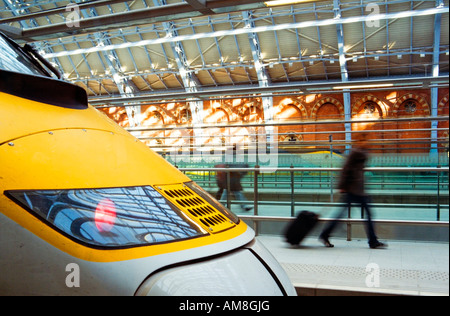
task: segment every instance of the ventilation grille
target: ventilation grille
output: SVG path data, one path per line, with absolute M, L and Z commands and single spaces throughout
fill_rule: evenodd
M 236 226 L 233 222 L 203 199 L 188 187 L 182 184 L 177 185 L 157 186 L 158 191 L 166 197 L 170 201 L 179 208 L 192 219 L 211 232 L 216 233 L 230 228 Z

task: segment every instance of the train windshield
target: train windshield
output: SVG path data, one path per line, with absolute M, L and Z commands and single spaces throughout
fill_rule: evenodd
M 30 56 L 26 53 L 16 44 L 12 41 L 8 39 L 0 34 L 0 70 L 5 70 L 18 73 L 33 75 L 45 76 L 49 76 L 47 72 L 43 69 L 41 65 Z
M 149 245 L 193 238 L 207 235 L 206 231 L 197 225 L 174 206 L 151 186 L 135 187 L 96 189 L 64 190 L 26 191 L 9 191 L 5 192 L 10 198 L 44 222 L 75 241 L 91 246 L 102 248 L 118 248 Z

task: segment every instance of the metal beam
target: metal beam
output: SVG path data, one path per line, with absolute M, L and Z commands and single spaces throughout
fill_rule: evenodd
M 249 96 L 257 94 L 288 93 L 317 94 L 321 93 L 332 94 L 340 93 L 341 91 L 351 89 L 351 92 L 359 92 L 377 90 L 376 87 L 380 90 L 401 89 L 422 89 L 426 87 L 438 86 L 449 87 L 448 75 L 442 75 L 436 78 L 430 77 L 413 77 L 391 78 L 371 79 L 356 80 L 349 82 L 333 81 L 323 82 L 307 83 L 303 82 L 286 84 L 287 85 L 272 85 L 268 87 L 240 87 L 238 91 L 234 86 L 228 89 L 224 88 L 213 90 L 206 90 L 193 93 L 181 92 L 171 92 L 155 94 L 155 93 L 124 99 L 120 97 L 96 98 L 92 98 L 89 100 L 92 105 L 117 104 L 122 104 L 125 102 L 148 102 L 162 100 L 185 100 L 189 98 L 211 98 L 221 96 Z
M 66 6 L 62 7 L 58 7 L 53 9 L 43 10 L 31 13 L 21 14 L 18 16 L 10 17 L 1 19 L 0 22 L 6 24 L 33 19 L 40 17 L 50 16 L 52 15 L 63 14 L 67 13 L 67 7 Z M 116 3 L 122 3 L 124 0 L 100 0 L 96 1 L 83 3 L 77 3 L 78 8 L 81 10 L 87 9 L 91 9 L 96 7 L 110 5 Z
M 348 74 L 347 63 L 345 53 L 343 24 L 336 24 L 337 35 L 340 67 L 341 71 L 341 78 L 342 82 L 348 82 L 349 78 Z M 351 120 L 351 96 L 349 90 L 343 90 L 344 108 L 344 112 L 346 122 L 347 121 Z M 334 13 L 335 19 L 341 19 L 341 15 L 340 0 L 333 0 Z M 345 141 L 350 142 L 352 137 L 351 130 L 353 125 L 347 123 L 345 126 L 346 135 L 345 133 Z
M 61 23 L 37 27 L 30 29 L 23 29 L 21 36 L 15 38 L 16 40 L 23 39 L 42 40 L 86 33 L 96 32 L 142 25 L 154 23 L 171 21 L 179 19 L 199 17 L 204 14 L 194 9 L 191 4 L 185 2 L 183 3 L 170 4 L 166 5 L 135 10 L 80 20 L 80 27 L 69 26 L 65 23 Z M 206 7 L 216 13 L 225 13 L 251 9 L 265 8 L 264 3 L 260 0 L 210 0 L 205 3 Z
M 108 50 L 121 49 L 131 47 L 138 47 L 150 45 L 158 45 L 163 43 L 178 42 L 183 41 L 227 36 L 245 34 L 294 29 L 331 25 L 339 25 L 355 23 L 359 23 L 376 20 L 407 18 L 411 16 L 416 16 L 435 15 L 441 13 L 448 13 L 448 6 L 441 8 L 436 8 L 403 12 L 381 14 L 377 16 L 364 16 L 345 18 L 338 18 L 316 21 L 317 20 L 264 26 L 259 26 L 252 29 L 243 28 L 205 33 L 200 33 L 188 35 L 183 35 L 172 38 L 167 37 L 163 38 L 152 39 L 141 41 L 118 44 L 102 47 L 95 47 L 79 50 L 59 52 L 54 54 L 49 54 L 43 57 L 59 57 L 83 53 L 94 52 L 100 50 Z M 23 34 L 28 36 L 31 34 L 27 31 Z M 146 21 L 146 23 L 151 23 L 151 21 Z M 107 24 L 104 28 L 108 28 Z M 98 28 L 96 31 L 100 31 Z
M 119 58 L 115 51 L 108 52 L 104 51 L 103 52 L 99 52 L 103 57 L 111 73 L 111 78 L 114 82 L 123 98 L 130 98 L 134 97 L 134 92 L 138 90 L 132 81 L 128 79 L 124 76 Z M 141 127 L 141 108 L 140 104 L 135 105 L 133 104 L 127 104 L 129 105 L 125 108 L 129 119 L 130 126 L 137 127 Z M 106 31 L 101 33 L 95 33 L 94 36 L 96 42 L 96 46 L 110 45 L 112 44 Z M 89 14 L 86 9 L 81 10 L 84 16 L 88 16 Z M 98 16 L 94 7 L 90 12 L 95 16 Z M 83 54 L 83 57 L 91 72 L 91 68 L 87 61 L 85 56 Z
M 197 79 L 190 70 L 186 54 L 183 46 L 181 42 L 171 42 L 170 44 L 176 61 L 180 76 L 183 82 L 184 87 L 187 93 L 194 93 L 198 92 L 199 83 Z M 190 109 L 192 116 L 192 123 L 194 126 L 203 124 L 203 101 L 193 100 L 189 102 Z M 173 22 L 164 22 L 163 25 L 168 37 L 178 37 L 178 33 L 173 26 Z M 166 0 L 153 0 L 154 6 L 166 5 Z M 194 130 L 195 136 L 201 136 L 202 132 L 201 130 Z M 194 138 L 199 146 L 201 138 Z
M 205 15 L 211 15 L 216 13 L 209 8 L 207 6 L 206 0 L 184 0 L 188 3 L 196 10 L 200 12 Z
M 248 37 L 250 44 L 251 49 L 254 62 L 255 69 L 257 74 L 259 85 L 260 87 L 265 88 L 270 86 L 270 77 L 265 67 L 261 56 L 262 56 L 261 48 L 257 33 L 248 33 Z M 261 97 L 264 114 L 264 121 L 267 123 L 272 123 L 274 118 L 273 115 L 273 98 L 269 96 L 265 97 Z M 255 29 L 255 24 L 252 17 L 252 12 L 248 11 L 245 11 L 242 13 L 245 25 L 245 28 L 251 29 Z M 269 126 L 265 128 L 266 132 L 267 141 L 270 145 L 274 140 L 274 130 L 273 126 Z
M 442 18 L 440 13 L 435 15 L 434 28 L 433 55 L 432 77 L 438 77 L 440 70 L 439 64 L 440 56 L 440 48 L 441 26 L 441 22 Z M 431 116 L 435 119 L 438 115 L 438 88 L 431 88 Z M 431 125 L 432 125 L 432 129 L 431 136 L 432 141 L 430 151 L 431 154 L 438 154 L 438 144 L 435 142 L 438 138 L 438 133 L 436 129 L 438 126 L 438 122 L 434 120 Z M 444 7 L 444 0 L 436 0 L 436 8 Z

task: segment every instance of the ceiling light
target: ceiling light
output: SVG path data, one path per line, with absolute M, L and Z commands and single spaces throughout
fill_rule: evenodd
M 268 1 L 263 3 L 268 7 L 280 6 L 285 5 L 290 5 L 309 2 L 317 1 L 315 0 L 277 0 L 273 1 Z

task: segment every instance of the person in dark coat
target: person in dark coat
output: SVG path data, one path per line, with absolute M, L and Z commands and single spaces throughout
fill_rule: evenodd
M 368 159 L 367 146 L 367 135 L 363 133 L 358 136 L 357 141 L 346 161 L 341 173 L 338 188 L 343 195 L 344 208 L 340 210 L 338 217 L 328 225 L 320 235 L 319 240 L 327 247 L 331 248 L 335 246 L 329 242 L 329 238 L 338 223 L 337 219 L 342 218 L 352 203 L 360 204 L 367 216 L 366 227 L 367 225 L 367 234 L 370 248 L 383 248 L 387 246 L 386 244 L 379 242 L 375 232 L 370 205 L 370 197 L 366 194 L 365 187 L 365 180 L 364 171 L 365 165 Z
M 241 182 L 241 178 L 246 175 L 246 172 L 230 172 L 230 190 L 237 200 L 244 202 L 249 201 L 245 197 L 243 193 L 243 188 Z M 222 200 L 226 200 L 228 193 L 227 173 L 220 170 L 217 174 L 217 184 L 219 188 L 218 192 L 216 194 L 216 198 Z M 214 167 L 221 168 L 248 168 L 248 165 L 217 165 Z M 249 204 L 240 204 L 240 207 L 245 211 L 249 211 L 253 208 L 247 205 Z
M 215 196 L 216 200 L 220 200 L 222 195 L 224 191 L 227 187 L 227 176 L 226 172 L 222 171 L 218 171 L 216 175 L 216 180 L 219 190 L 217 191 Z M 216 167 L 214 168 L 225 168 L 228 166 L 224 164 L 219 164 L 214 166 Z

